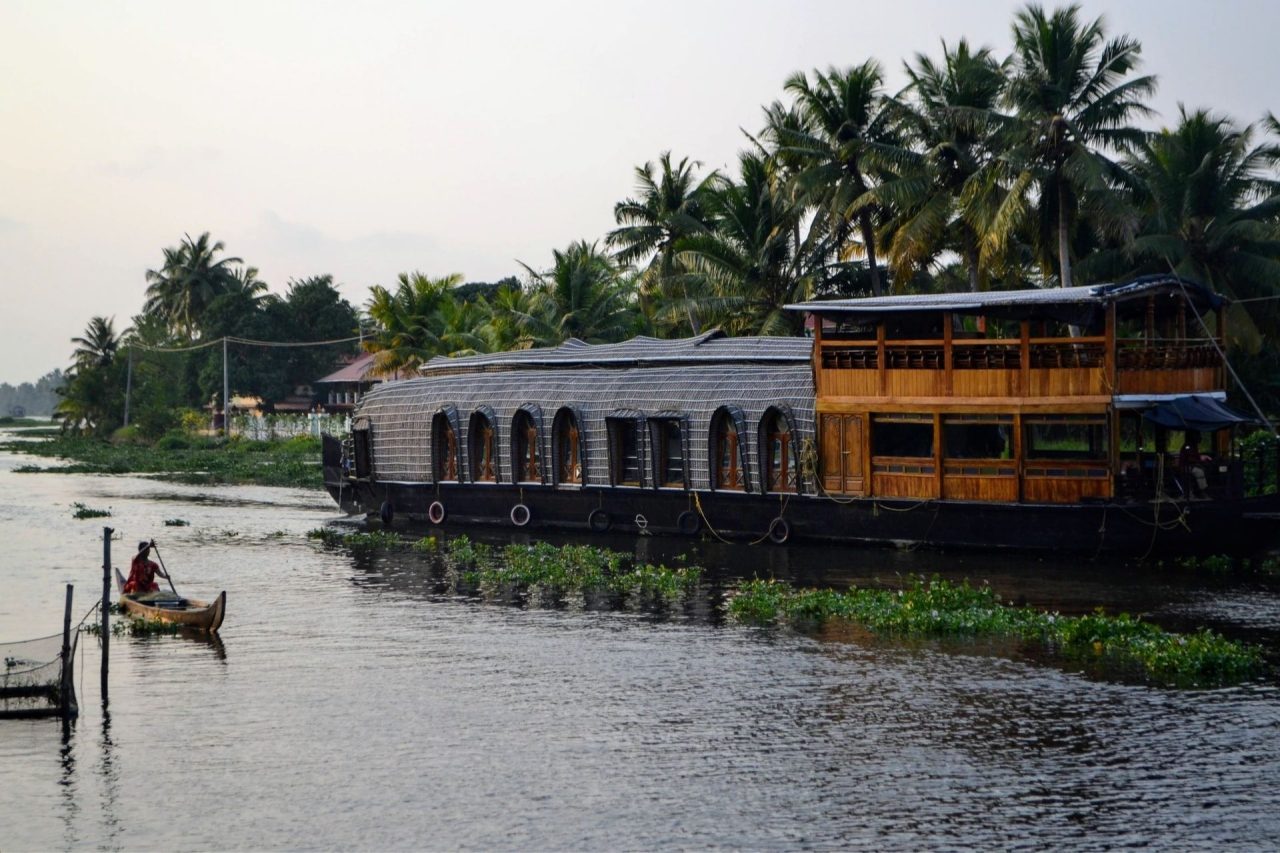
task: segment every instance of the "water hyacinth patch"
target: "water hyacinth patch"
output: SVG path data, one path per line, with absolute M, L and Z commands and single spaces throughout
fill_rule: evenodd
M 1146 679 L 1178 686 L 1222 686 L 1260 676 L 1265 665 L 1259 648 L 1232 641 L 1206 628 L 1190 634 L 1174 634 L 1128 614 L 1108 615 L 1101 612 L 1075 617 L 1001 604 L 992 588 L 937 579 L 915 579 L 906 590 L 852 589 L 846 591 L 799 589 L 771 580 L 751 580 L 740 585 L 729 599 L 729 614 L 739 621 L 760 624 L 789 624 L 800 626 L 842 618 L 877 633 L 896 636 L 1011 638 L 1035 644 L 1063 658 L 1135 670 Z
M 92 508 L 80 502 L 75 502 L 73 505 L 73 518 L 80 519 L 85 519 L 107 517 L 111 517 L 111 511 Z
M 525 590 L 534 588 L 547 593 L 577 593 L 600 592 L 616 595 L 665 600 L 674 600 L 698 584 L 703 572 L 699 567 L 670 568 L 635 562 L 631 555 L 586 545 L 567 545 L 559 547 L 546 543 L 527 545 L 511 544 L 499 550 L 459 537 L 448 544 L 448 560 L 459 570 L 464 581 L 478 585 L 482 590 L 491 593 L 507 589 Z
M 344 546 L 356 549 L 391 548 L 403 547 L 406 543 L 395 533 L 383 530 L 376 530 L 365 532 L 344 533 L 328 528 L 316 528 L 307 533 L 308 538 L 317 540 L 326 545 L 333 546 Z

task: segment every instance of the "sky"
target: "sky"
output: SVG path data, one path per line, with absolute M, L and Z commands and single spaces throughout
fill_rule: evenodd
M 552 251 L 579 239 L 600 240 L 614 225 L 612 205 L 634 192 L 634 168 L 668 150 L 713 168 L 728 168 L 791 73 L 880 59 L 891 90 L 903 85 L 902 61 L 963 37 L 1007 54 L 1014 1 L 899 0 L 889 3 L 665 0 L 593 2 L 306 2 L 221 0 L 217 3 L 0 0 L 0 383 L 30 381 L 70 362 L 71 340 L 98 314 L 124 328 L 143 307 L 146 271 L 161 266 L 163 248 L 208 231 L 281 294 L 290 280 L 328 273 L 357 308 L 374 284 L 390 285 L 407 270 L 487 282 L 549 264 Z M 1139 0 L 1085 3 L 1084 16 L 1104 16 L 1109 35 L 1128 33 L 1143 42 L 1144 72 L 1159 75 L 1156 124 L 1176 122 L 1178 104 L 1209 108 L 1250 123 L 1269 110 L 1278 112 L 1280 2 Z

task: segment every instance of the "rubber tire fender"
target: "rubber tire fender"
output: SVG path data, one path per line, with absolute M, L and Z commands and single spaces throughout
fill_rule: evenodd
M 447 517 L 447 512 L 443 503 L 439 501 L 434 501 L 428 508 L 427 515 L 430 522 L 434 525 L 441 526 Z
M 601 533 L 606 532 L 612 527 L 612 520 L 609 514 L 601 508 L 596 508 L 589 513 L 587 521 L 589 528 L 594 532 Z
M 686 510 L 677 517 L 676 524 L 678 530 L 680 534 L 688 536 L 696 535 L 702 527 L 702 520 L 696 511 Z
M 510 510 L 510 519 L 513 524 L 518 527 L 524 527 L 529 524 L 531 517 L 531 512 L 528 506 L 523 503 L 518 503 Z
M 390 527 L 394 519 L 394 507 L 390 501 L 386 500 L 381 505 L 379 512 L 379 517 L 385 527 Z
M 775 518 L 770 522 L 767 533 L 768 540 L 776 544 L 785 544 L 789 538 L 790 532 L 790 528 L 789 523 L 782 517 L 780 516 Z

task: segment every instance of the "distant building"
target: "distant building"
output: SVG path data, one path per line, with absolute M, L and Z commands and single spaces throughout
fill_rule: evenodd
M 379 377 L 372 375 L 375 355 L 371 353 L 362 353 L 334 372 L 314 382 L 317 402 L 323 410 L 332 413 L 349 413 L 370 388 L 383 380 Z

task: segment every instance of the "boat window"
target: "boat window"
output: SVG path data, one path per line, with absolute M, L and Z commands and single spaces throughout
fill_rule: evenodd
M 934 416 L 927 414 L 904 413 L 876 415 L 872 417 L 872 455 L 886 457 L 933 458 Z
M 656 483 L 661 487 L 680 488 L 687 488 L 686 471 L 681 421 L 675 417 L 653 420 L 653 435 L 655 443 Z
M 455 482 L 459 480 L 458 452 L 457 434 L 444 411 L 434 415 L 432 437 L 434 474 L 437 482 Z
M 542 482 L 542 465 L 539 450 L 539 438 L 537 426 L 529 412 L 522 409 L 516 413 L 512 426 L 513 468 L 517 482 Z
M 476 412 L 471 417 L 469 432 L 469 446 L 471 465 L 471 475 L 473 482 L 498 482 L 498 475 L 495 451 L 496 445 L 495 429 L 491 420 L 484 413 Z
M 352 434 L 353 440 L 355 473 L 357 478 L 367 478 L 371 475 L 372 463 L 370 432 L 367 428 L 354 430 Z
M 1013 415 L 950 415 L 943 418 L 942 436 L 944 457 L 950 459 L 1011 459 L 1013 455 Z
M 715 452 L 714 484 L 716 489 L 724 490 L 745 491 L 746 473 L 743 469 L 741 440 L 737 426 L 728 411 L 720 410 L 713 421 L 713 445 Z
M 775 408 L 766 413 L 764 420 L 764 462 L 766 469 L 765 476 L 768 492 L 797 492 L 798 474 L 798 466 L 794 436 L 791 431 L 789 422 L 782 412 Z
M 1109 445 L 1107 418 L 1101 415 L 1055 415 L 1051 416 L 1027 416 L 1023 418 L 1024 430 L 1024 457 L 1029 460 L 1104 460 L 1108 458 Z
M 612 483 L 616 485 L 641 486 L 640 429 L 637 420 L 632 418 L 609 418 L 608 423 Z
M 570 409 L 565 408 L 558 412 L 553 423 L 553 432 L 556 457 L 556 482 L 560 484 L 575 484 L 580 485 L 584 482 L 580 433 L 577 418 Z

